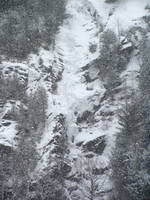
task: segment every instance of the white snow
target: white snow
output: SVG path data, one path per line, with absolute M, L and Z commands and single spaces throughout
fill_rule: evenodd
M 138 89 L 138 78 L 140 67 L 140 61 L 138 60 L 138 56 L 137 56 L 133 54 L 133 55 L 126 69 L 121 75 L 121 79 L 124 80 L 124 84 L 126 84 L 126 87 L 133 89 L 136 89 L 134 90 Z
M 102 155 L 97 158 L 106 166 L 109 164 L 109 158 L 115 142 L 115 136 L 118 130 L 118 121 L 117 110 L 121 108 L 121 104 L 118 100 L 113 104 L 105 100 L 100 109 L 95 115 L 98 121 L 92 125 L 85 123 L 81 125 L 77 125 L 75 112 L 81 115 L 84 111 L 93 109 L 93 105 L 98 105 L 105 92 L 105 89 L 102 82 L 98 79 L 91 83 L 85 83 L 82 68 L 99 56 L 99 40 L 100 35 L 99 31 L 100 27 L 98 25 L 101 21 L 106 29 L 112 29 L 117 32 L 121 29 L 126 30 L 132 26 L 139 25 L 139 19 L 146 14 L 145 7 L 149 0 L 118 0 L 118 2 L 114 4 L 106 4 L 104 0 L 68 0 L 67 13 L 69 16 L 61 27 L 56 39 L 56 45 L 54 51 L 52 49 L 48 51 L 41 49 L 38 55 L 31 55 L 29 58 L 27 63 L 18 64 L 24 68 L 28 65 L 30 66 L 29 72 L 29 81 L 30 89 L 35 89 L 38 84 L 44 84 L 43 81 L 42 73 L 39 69 L 39 58 L 42 58 L 45 66 L 47 67 L 52 64 L 56 69 L 56 73 L 60 68 L 64 68 L 62 79 L 58 83 L 57 93 L 53 94 L 49 93 L 49 107 L 46 115 L 50 115 L 46 123 L 46 127 L 40 141 L 37 145 L 38 150 L 41 156 L 41 159 L 35 171 L 40 173 L 47 165 L 50 151 L 53 146 L 49 147 L 49 143 L 53 138 L 53 129 L 55 125 L 54 118 L 60 113 L 64 114 L 66 118 L 67 133 L 69 138 L 70 157 L 77 157 L 83 153 L 80 148 L 76 146 L 76 143 L 81 142 L 85 143 L 98 137 L 105 135 L 107 145 Z M 133 55 L 131 60 L 126 69 L 121 75 L 121 79 L 125 81 L 128 87 L 135 88 L 137 87 L 137 77 L 139 69 L 139 64 L 136 55 Z M 12 142 L 15 135 L 15 124 L 13 124 L 7 128 L 0 128 L 0 142 L 8 145 Z M 113 111 L 115 113 L 113 117 L 102 119 L 99 113 L 100 111 L 105 112 Z M 90 44 L 98 44 L 96 52 L 92 54 L 89 49 Z M 59 62 L 59 58 L 63 58 L 63 64 Z M 93 77 L 94 70 L 90 72 Z M 57 59 L 57 64 L 52 63 Z M 128 44 L 124 47 L 128 47 L 132 44 Z M 108 181 L 105 187 L 109 186 Z M 78 131 L 80 127 L 83 131 Z M 72 142 L 72 137 L 74 137 L 74 142 Z M 96 10 L 96 19 L 94 14 Z
M 4 126 L 0 127 L 0 144 L 2 144 L 6 146 L 11 146 L 15 147 L 16 143 L 14 140 L 15 137 L 17 132 L 16 129 L 16 123 L 12 123 L 11 121 L 11 125 L 7 126 L 9 127 Z
M 145 10 L 145 6 L 149 3 L 149 0 L 119 0 L 115 3 L 108 3 L 110 4 L 105 3 L 105 0 L 90 0 L 98 11 L 100 16 L 102 17 L 103 23 L 108 27 L 106 28 L 112 29 L 116 32 L 120 31 L 121 30 L 126 30 L 130 27 L 134 25 L 138 25 L 137 26 L 141 23 L 138 20 L 149 12 Z M 112 14 L 109 16 L 110 12 Z
M 115 139 L 115 135 L 118 130 L 118 119 L 117 115 L 114 115 L 113 119 L 107 119 L 103 121 L 100 117 L 96 116 L 100 121 L 92 126 L 85 124 L 81 126 L 82 131 L 80 132 L 76 123 L 76 119 L 75 112 L 82 113 L 83 111 L 92 109 L 93 104 L 97 104 L 104 94 L 105 90 L 100 80 L 95 80 L 91 85 L 84 82 L 82 67 L 98 57 L 99 53 L 99 46 L 94 54 L 90 53 L 89 46 L 91 43 L 95 44 L 99 44 L 99 36 L 100 38 L 99 27 L 93 17 L 93 13 L 97 10 L 97 22 L 103 22 L 105 28 L 110 28 L 118 32 L 118 22 L 121 29 L 128 29 L 131 25 L 135 25 L 135 21 L 144 15 L 146 11 L 143 9 L 148 2 L 147 0 L 141 2 L 140 0 L 120 1 L 114 4 L 106 4 L 103 0 L 99 1 L 95 0 L 91 0 L 87 1 L 83 0 L 69 0 L 67 8 L 67 12 L 70 17 L 66 19 L 57 36 L 56 41 L 56 47 L 54 52 L 55 58 L 62 56 L 64 68 L 62 80 L 58 84 L 57 93 L 49 96 L 49 113 L 52 113 L 51 119 L 52 119 L 61 112 L 66 116 L 67 130 L 70 147 L 70 156 L 77 157 L 81 154 L 81 150 L 75 144 L 79 142 L 87 142 L 94 139 L 99 136 L 106 135 L 107 146 L 103 154 L 103 155 L 98 158 L 106 165 L 108 165 L 112 147 L 114 146 Z M 139 66 L 135 57 L 133 57 L 128 66 L 126 71 L 121 76 L 122 79 L 126 78 L 129 84 L 131 84 L 131 78 L 133 73 L 137 70 Z M 53 123 L 50 123 L 48 128 L 45 132 L 38 148 L 41 149 L 52 139 L 52 131 Z M 104 112 L 110 111 L 110 109 L 115 112 L 122 106 L 118 101 L 112 105 L 108 102 L 105 103 L 102 108 Z M 72 136 L 74 137 L 74 143 L 71 142 Z M 48 157 L 46 153 L 44 158 Z M 46 162 L 45 158 L 42 162 Z M 93 88 L 89 90 L 86 88 Z

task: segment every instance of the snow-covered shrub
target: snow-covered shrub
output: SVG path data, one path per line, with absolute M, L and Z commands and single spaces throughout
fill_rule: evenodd
M 100 74 L 105 77 L 106 76 L 109 74 L 109 70 L 115 70 L 119 73 L 125 69 L 127 63 L 128 63 L 130 56 L 130 52 L 124 51 L 123 52 L 123 47 L 120 40 L 119 39 L 113 31 L 109 30 L 106 30 L 102 36 L 101 42 L 101 46 L 99 62 L 99 66 Z
M 109 30 L 106 30 L 102 36 L 101 41 L 101 47 L 99 60 L 98 58 L 96 62 L 97 62 L 96 66 L 97 66 L 99 70 L 99 74 L 102 79 L 105 83 L 106 87 L 109 91 L 111 93 L 113 89 L 113 88 L 117 87 L 121 83 L 119 79 L 119 77 L 120 73 L 124 70 L 129 60 L 130 56 L 130 52 L 126 51 L 127 50 L 122 50 L 122 45 L 119 39 L 113 31 Z
M 27 85 L 26 83 L 22 83 L 19 79 L 17 75 L 18 74 L 14 74 L 12 77 L 4 78 L 3 74 L 1 74 L 0 77 L 0 99 L 4 101 L 5 102 L 9 100 L 22 100 L 25 94 Z
M 30 94 L 32 95 L 26 97 L 26 103 L 21 105 L 20 108 L 18 119 L 18 128 L 19 130 L 24 129 L 30 132 L 30 131 L 34 130 L 35 131 L 40 127 L 44 127 L 45 125 L 46 118 L 47 104 L 47 94 L 44 88 L 42 87 L 40 87 L 34 94 Z

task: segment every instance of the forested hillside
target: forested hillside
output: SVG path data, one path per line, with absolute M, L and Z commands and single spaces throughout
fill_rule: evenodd
M 150 195 L 150 33 L 150 0 L 0 0 L 0 7 L 0 200 L 150 200 Z
M 142 43 L 140 47 L 140 51 L 141 67 L 139 77 L 139 89 L 138 93 L 133 93 L 132 97 L 130 102 L 127 101 L 123 109 L 119 119 L 120 126 L 120 130 L 117 136 L 116 142 L 116 146 L 113 153 L 112 160 L 112 166 L 113 174 L 112 178 L 114 182 L 114 193 L 117 198 L 122 199 L 148 200 L 150 196 L 150 153 L 149 148 L 150 143 L 149 126 L 150 112 L 149 107 L 150 99 L 149 95 L 150 81 L 149 82 L 150 76 L 149 72 L 150 60 L 149 58 L 150 54 L 149 47 L 150 49 L 150 41 L 149 37 L 144 37 Z
M 23 59 L 27 57 L 29 53 L 33 52 L 37 53 L 39 47 L 49 48 L 50 44 L 54 44 L 55 38 L 58 28 L 62 23 L 65 16 L 64 12 L 65 10 L 66 1 L 64 0 L 59 1 L 55 0 L 42 0 L 44 1 L 38 0 L 2 0 L 0 3 L 0 22 L 1 20 L 0 27 L 1 31 L 0 32 L 0 51 L 1 55 L 5 55 L 10 57 Z

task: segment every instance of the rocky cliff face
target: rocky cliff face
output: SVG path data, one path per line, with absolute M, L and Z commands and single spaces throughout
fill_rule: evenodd
M 56 37 L 55 45 L 55 49 L 47 50 L 40 49 L 38 55 L 30 55 L 26 61 L 20 63 L 15 60 L 1 60 L 0 68 L 4 76 L 11 76 L 13 72 L 17 72 L 19 79 L 24 82 L 27 82 L 27 90 L 29 93 L 35 91 L 39 85 L 43 85 L 46 89 L 48 94 L 48 105 L 46 125 L 40 138 L 37 143 L 37 150 L 40 156 L 35 169 L 33 172 L 35 181 L 45 175 L 47 168 L 55 169 L 55 165 L 51 160 L 52 156 L 55 161 L 58 156 L 63 155 L 64 165 L 64 174 L 67 193 L 70 199 L 86 199 L 82 187 L 89 184 L 87 178 L 80 175 L 88 172 L 87 167 L 89 162 L 93 164 L 94 173 L 98 182 L 98 187 L 96 197 L 100 197 L 107 200 L 112 190 L 111 178 L 111 170 L 109 164 L 110 155 L 115 142 L 115 136 L 118 130 L 118 117 L 119 111 L 126 102 L 130 100 L 131 95 L 133 91 L 137 91 L 138 83 L 138 74 L 140 67 L 140 63 L 138 59 L 138 47 L 141 40 L 142 36 L 149 26 L 149 20 L 147 24 L 148 11 L 144 9 L 148 2 L 148 0 L 139 1 L 141 0 L 120 1 L 110 4 L 105 3 L 104 0 L 100 1 L 92 0 L 69 0 L 66 9 L 67 16 Z M 113 99 L 106 86 L 105 82 L 100 75 L 97 65 L 101 48 L 101 44 L 100 40 L 103 33 L 108 29 L 112 29 L 119 37 L 122 52 L 128 52 L 129 58 L 128 62 L 123 70 L 119 73 L 120 83 L 113 88 Z M 0 143 L 7 146 L 11 146 L 15 147 L 17 144 L 17 139 L 16 122 L 9 117 L 9 110 L 13 105 L 17 106 L 20 102 L 10 101 L 6 103 L 0 102 L 1 110 L 0 119 Z M 65 152 L 62 146 L 64 141 L 66 141 Z

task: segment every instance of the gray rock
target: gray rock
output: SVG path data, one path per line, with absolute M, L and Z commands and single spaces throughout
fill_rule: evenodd
M 97 138 L 86 143 L 82 146 L 84 152 L 91 152 L 101 155 L 103 152 L 106 146 L 105 136 L 101 136 Z

